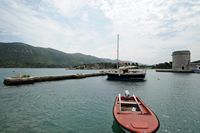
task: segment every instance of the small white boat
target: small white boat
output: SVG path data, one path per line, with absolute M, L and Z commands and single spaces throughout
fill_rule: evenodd
M 194 71 L 192 72 L 199 73 L 200 73 L 200 65 L 196 65 L 196 67 L 192 69 Z

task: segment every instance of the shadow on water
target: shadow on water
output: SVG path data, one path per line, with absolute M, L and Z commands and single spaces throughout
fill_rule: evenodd
M 113 120 L 112 129 L 113 132 L 116 133 L 125 133 L 123 130 L 115 120 Z

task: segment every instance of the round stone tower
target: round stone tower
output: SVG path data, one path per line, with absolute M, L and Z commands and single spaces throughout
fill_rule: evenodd
M 172 54 L 172 69 L 175 71 L 189 71 L 191 70 L 190 65 L 190 51 L 186 50 L 182 51 L 174 51 Z

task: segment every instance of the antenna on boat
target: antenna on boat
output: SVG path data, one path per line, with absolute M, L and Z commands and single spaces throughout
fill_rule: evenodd
M 117 70 L 119 67 L 119 34 L 117 34 Z

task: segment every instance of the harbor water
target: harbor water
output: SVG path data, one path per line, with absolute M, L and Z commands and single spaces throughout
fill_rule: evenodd
M 106 76 L 86 78 L 84 79 L 76 79 L 37 83 L 28 85 L 12 86 L 3 86 L 3 78 L 10 76 L 15 76 L 20 73 L 23 74 L 28 74 L 32 76 L 64 75 L 66 74 L 89 73 L 99 72 L 96 70 L 71 70 L 59 69 L 29 68 L 27 69 L 13 68 L 7 69 L 0 69 L 0 133 L 14 133 L 19 132 L 44 133 L 62 133 L 60 132 L 70 133 L 123 133 L 122 130 L 114 120 L 112 112 L 115 97 L 120 93 L 124 94 L 124 90 L 129 90 L 130 93 L 133 93 L 142 99 L 154 112 L 158 117 L 160 121 L 160 127 L 157 133 L 198 133 L 200 130 L 200 74 L 190 73 L 191 74 L 177 73 L 163 73 L 155 72 L 155 70 L 147 70 L 146 80 L 143 82 L 133 82 L 111 81 L 106 80 Z

